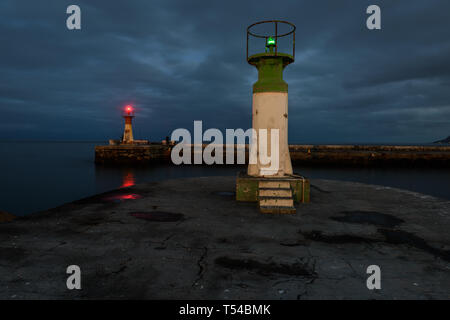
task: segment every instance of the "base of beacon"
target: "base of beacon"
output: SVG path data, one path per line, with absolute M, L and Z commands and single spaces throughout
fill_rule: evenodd
M 308 203 L 310 200 L 310 184 L 309 179 L 296 174 L 288 175 L 281 177 L 265 177 L 251 176 L 244 172 L 239 172 L 236 181 L 236 201 L 255 202 L 260 201 L 260 186 L 273 184 L 275 186 L 283 184 L 289 187 L 292 193 L 292 198 L 295 203 Z

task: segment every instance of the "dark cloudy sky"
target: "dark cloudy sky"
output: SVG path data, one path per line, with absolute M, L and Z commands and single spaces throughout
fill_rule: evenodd
M 291 143 L 412 142 L 428 142 L 450 135 L 450 2 L 446 0 L 389 1 L 371 0 L 259 1 L 131 0 L 127 1 L 93 0 L 54 1 L 46 0 L 1 0 L 0 5 L 0 139 L 65 140 L 92 140 L 118 138 L 122 130 L 121 107 L 128 103 L 134 104 L 138 110 L 135 129 L 136 138 L 162 139 L 176 128 L 192 128 L 194 120 L 203 120 L 205 128 L 249 128 L 251 124 L 251 86 L 257 76 L 256 69 L 245 62 L 246 27 L 256 21 L 270 19 L 288 20 L 296 24 L 296 61 L 285 70 L 284 76 L 289 85 L 289 135 Z M 71 4 L 80 5 L 82 12 L 82 31 L 69 31 L 66 27 L 66 7 Z M 366 28 L 366 7 L 371 4 L 380 5 L 382 12 L 382 31 L 371 31 Z

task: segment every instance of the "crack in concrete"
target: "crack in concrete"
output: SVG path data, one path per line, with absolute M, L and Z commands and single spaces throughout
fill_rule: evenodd
M 313 278 L 308 282 L 305 283 L 305 288 L 304 292 L 297 295 L 297 300 L 301 300 L 303 297 L 308 295 L 308 287 L 314 283 L 314 281 L 319 277 L 314 277 L 316 278 Z
M 364 280 L 365 278 L 359 274 L 357 272 L 354 268 L 350 262 L 345 259 L 342 259 L 342 261 L 343 261 L 348 265 L 352 272 L 354 277 Z
M 127 269 L 127 265 L 132 259 L 131 257 L 129 258 L 125 261 L 121 262 L 122 263 L 118 266 L 120 266 L 116 271 L 112 271 L 107 274 L 110 274 L 117 275 L 117 274 L 121 273 Z
M 64 241 L 60 242 L 59 244 L 48 249 L 45 251 L 51 251 L 57 248 L 66 244 L 68 243 Z
M 199 270 L 197 274 L 197 278 L 194 281 L 192 285 L 192 287 L 196 286 L 197 285 L 199 281 L 201 281 L 204 275 L 204 273 L 206 269 L 206 263 L 204 263 L 204 262 L 207 257 L 208 252 L 208 248 L 207 247 L 203 247 L 203 252 L 199 259 L 197 260 L 197 264 L 199 268 Z
M 149 240 L 148 242 L 151 244 L 156 244 L 160 246 L 158 247 L 154 248 L 156 249 L 166 249 L 167 245 L 166 247 L 167 240 L 168 242 L 173 236 L 174 238 L 175 234 L 171 234 L 161 241 L 155 241 Z
M 118 274 L 124 271 L 127 267 L 128 266 L 124 265 L 122 266 L 116 271 L 112 271 L 111 274 Z

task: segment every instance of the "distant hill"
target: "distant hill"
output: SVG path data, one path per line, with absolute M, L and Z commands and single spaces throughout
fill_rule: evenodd
M 446 144 L 450 144 L 450 136 L 446 137 L 448 138 L 442 140 L 436 141 L 433 143 Z

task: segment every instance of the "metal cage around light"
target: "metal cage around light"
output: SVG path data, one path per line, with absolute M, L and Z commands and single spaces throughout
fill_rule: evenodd
M 268 38 L 271 37 L 275 38 L 276 43 L 275 48 L 275 57 L 278 53 L 278 38 L 280 38 L 293 34 L 292 51 L 292 56 L 295 60 L 295 36 L 296 26 L 290 22 L 279 20 L 267 20 L 265 21 L 261 21 L 254 23 L 247 27 L 247 37 L 246 50 L 246 54 L 247 62 L 249 59 L 249 41 L 251 37 L 258 38 L 263 38 L 267 41 Z M 270 24 L 274 24 L 274 34 L 256 34 L 250 30 L 257 25 L 266 24 Z M 289 25 L 292 29 L 290 31 L 282 34 L 278 34 L 278 28 L 279 24 Z

